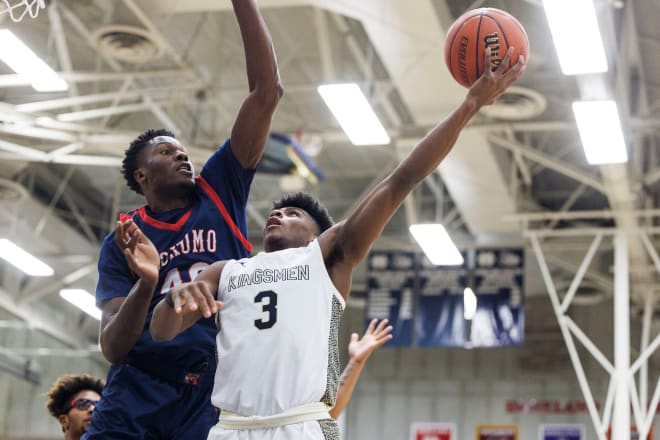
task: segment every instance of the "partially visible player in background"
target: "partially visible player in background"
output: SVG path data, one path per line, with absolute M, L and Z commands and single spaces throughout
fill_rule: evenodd
M 374 318 L 370 322 L 361 339 L 357 333 L 353 333 L 348 347 L 349 361 L 340 377 L 334 406 L 329 412 L 330 416 L 336 420 L 346 407 L 350 400 L 361 373 L 367 360 L 374 351 L 393 338 L 391 334 L 393 327 L 388 325 L 388 320 L 384 319 L 379 322 Z
M 244 45 L 249 93 L 239 109 L 228 140 L 210 157 L 196 177 L 185 146 L 167 130 L 148 130 L 133 141 L 124 155 L 122 172 L 129 188 L 145 197 L 147 205 L 121 216 L 115 231 L 104 238 L 99 257 L 99 278 L 96 290 L 96 302 L 102 313 L 100 343 L 103 354 L 111 364 L 107 384 L 85 439 L 202 439 L 217 421 L 217 413 L 210 400 L 216 362 L 214 338 L 217 330 L 212 319 L 202 319 L 186 332 L 168 343 L 155 343 L 147 332 L 153 308 L 171 287 L 191 280 L 208 265 L 219 259 L 247 257 L 253 247 L 247 239 L 246 207 L 250 186 L 264 151 L 273 115 L 282 93 L 278 69 L 270 35 L 255 0 L 233 0 L 232 4 Z M 124 258 L 125 248 L 136 241 L 127 227 L 136 223 L 156 247 L 153 251 L 160 267 L 148 276 L 137 277 Z
M 47 393 L 46 407 L 51 415 L 57 419 L 60 424 L 65 440 L 79 440 L 89 427 L 94 409 L 100 398 L 104 385 L 104 381 L 89 375 L 65 375 L 58 378 Z

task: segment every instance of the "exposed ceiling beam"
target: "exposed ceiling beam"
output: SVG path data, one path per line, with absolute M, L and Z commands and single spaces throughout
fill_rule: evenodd
M 116 91 L 111 92 L 64 98 L 31 102 L 14 106 L 17 111 L 30 113 L 50 110 L 84 104 L 90 104 L 109 101 L 113 101 L 118 95 Z M 196 88 L 196 86 L 189 83 L 181 83 L 165 86 L 140 89 L 122 93 L 122 99 L 127 100 L 164 92 L 179 92 L 183 90 Z
M 33 329 L 41 332 L 69 347 L 76 348 L 83 348 L 89 346 L 90 342 L 81 336 L 81 334 L 77 329 L 69 328 L 56 324 L 53 320 L 46 317 L 34 310 L 34 307 L 18 305 L 14 300 L 12 295 L 2 288 L 0 288 L 0 307 L 12 315 L 26 322 Z
M 57 72 L 57 75 L 69 83 L 98 82 L 98 81 L 105 82 L 123 81 L 127 78 L 140 79 L 173 78 L 181 76 L 190 76 L 190 73 L 182 70 L 153 70 L 134 72 Z M 15 74 L 0 75 L 0 88 L 21 87 L 31 86 L 31 80 L 22 75 Z
M 526 157 L 545 166 L 546 167 L 577 181 L 583 183 L 604 194 L 606 191 L 602 182 L 597 179 L 586 174 L 585 171 L 565 162 L 563 162 L 549 155 L 538 150 L 514 141 L 493 135 L 487 137 L 493 144 L 521 154 Z

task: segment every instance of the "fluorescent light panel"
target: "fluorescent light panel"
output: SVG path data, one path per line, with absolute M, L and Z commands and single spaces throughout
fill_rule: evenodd
M 439 224 L 417 224 L 409 226 L 409 230 L 420 246 L 432 264 L 448 266 L 463 264 L 463 257 L 449 236 L 443 225 Z
M 381 145 L 390 143 L 390 138 L 360 88 L 355 83 L 343 84 L 323 85 L 318 87 L 318 91 L 344 131 L 354 145 Z
M 35 90 L 40 92 L 63 91 L 68 89 L 68 84 L 49 66 L 40 58 L 26 45 L 10 31 L 3 28 L 0 32 L 0 59 L 19 75 L 28 79 Z
M 96 307 L 95 302 L 95 297 L 83 289 L 63 289 L 59 291 L 61 297 L 97 320 L 101 319 L 102 314 L 101 310 Z
M 627 153 L 616 103 L 609 100 L 607 101 L 596 101 L 574 102 L 572 106 L 586 158 L 589 163 L 595 165 L 601 164 L 622 163 L 627 161 Z
M 550 28 L 562 71 L 566 75 L 571 75 L 606 72 L 608 67 L 593 0 L 543 0 L 543 4 Z
M 26 251 L 8 239 L 2 238 L 4 239 L 0 239 L 0 257 L 26 274 L 33 276 L 51 276 L 54 274 L 54 270 L 49 266 Z
M 468 287 L 464 289 L 464 296 L 463 300 L 464 306 L 464 320 L 472 320 L 476 312 L 477 308 L 477 298 L 472 289 Z

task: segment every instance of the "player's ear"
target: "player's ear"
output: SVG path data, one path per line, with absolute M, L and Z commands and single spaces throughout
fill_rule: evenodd
M 146 178 L 146 176 L 143 170 L 139 168 L 133 172 L 133 176 L 138 184 L 142 184 Z
M 60 415 L 58 418 L 59 423 L 60 423 L 63 434 L 68 428 L 69 420 L 67 415 Z

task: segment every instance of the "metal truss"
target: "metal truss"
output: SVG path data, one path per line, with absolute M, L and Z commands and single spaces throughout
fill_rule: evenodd
M 656 386 L 649 404 L 647 399 L 648 391 L 648 359 L 660 345 L 660 333 L 649 343 L 655 291 L 651 288 L 647 292 L 642 332 L 640 356 L 630 365 L 630 347 L 629 240 L 638 239 L 621 229 L 603 229 L 593 231 L 595 236 L 564 297 L 560 299 L 540 244 L 540 235 L 537 231 L 528 233 L 562 334 L 592 421 L 599 440 L 605 440 L 608 427 L 612 421 L 612 439 L 630 439 L 630 408 L 632 404 L 634 419 L 640 438 L 647 438 L 660 398 L 660 377 L 656 381 Z M 614 362 L 610 361 L 567 314 L 573 298 L 605 236 L 613 238 L 614 252 Z M 574 338 L 578 340 L 600 365 L 606 370 L 610 377 L 606 400 L 601 416 L 597 407 L 581 361 L 578 354 Z M 656 269 L 660 274 L 660 260 L 645 231 L 639 230 L 638 234 Z M 635 376 L 639 372 L 639 392 L 635 383 Z

